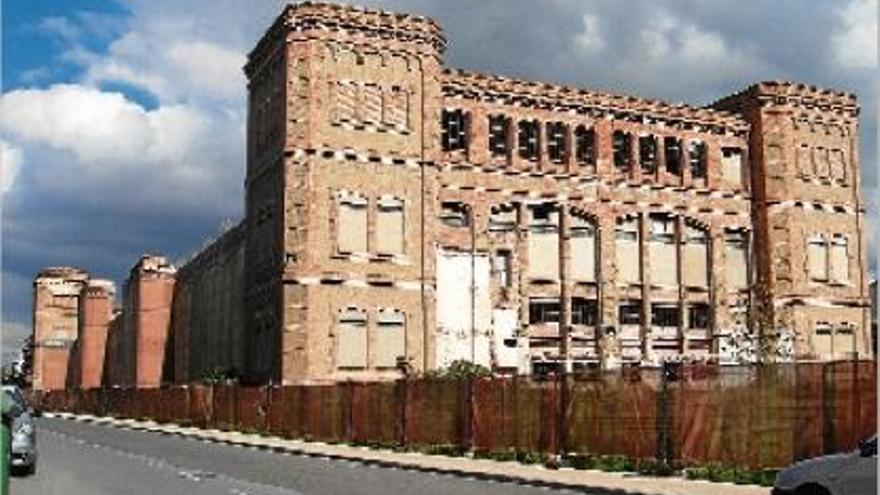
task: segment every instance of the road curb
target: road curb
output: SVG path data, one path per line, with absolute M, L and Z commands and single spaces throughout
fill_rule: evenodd
M 683 495 L 712 493 L 718 495 L 729 492 L 754 493 L 770 493 L 769 488 L 756 487 L 676 478 L 655 478 L 640 476 L 636 482 L 643 484 L 649 481 L 687 483 L 678 489 L 659 489 L 642 486 L 637 489 L 614 488 L 598 484 L 592 485 L 583 481 L 555 480 L 529 476 L 525 473 L 500 473 L 483 471 L 476 463 L 472 469 L 436 465 L 448 457 L 416 453 L 403 454 L 386 450 L 363 449 L 362 453 L 338 453 L 318 450 L 323 446 L 331 449 L 339 447 L 353 449 L 357 447 L 261 436 L 229 431 L 211 430 L 145 421 L 57 412 L 47 412 L 44 416 L 49 417 L 136 431 L 142 431 L 206 442 L 298 456 L 360 463 L 364 465 L 454 476 L 462 478 L 513 484 L 532 487 L 581 492 L 598 495 Z M 511 469 L 533 469 L 535 474 L 550 471 L 542 467 L 511 462 Z M 625 483 L 624 477 L 634 475 L 585 470 L 577 472 L 587 474 L 592 473 L 615 476 Z M 374 455 L 398 455 L 415 456 L 411 459 L 377 459 Z M 505 466 L 505 462 L 480 459 L 473 462 L 492 462 L 494 467 Z M 275 444 L 268 444 L 264 442 L 303 442 L 303 446 Z M 257 441 L 253 438 L 223 438 L 235 435 L 256 437 L 263 441 Z M 433 461 L 434 465 L 424 464 Z

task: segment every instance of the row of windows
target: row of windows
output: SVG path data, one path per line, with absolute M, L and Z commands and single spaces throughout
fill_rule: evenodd
M 373 200 L 373 208 L 369 208 L 371 201 L 367 197 L 354 193 L 340 193 L 337 203 L 336 229 L 337 251 L 342 254 L 373 252 L 380 255 L 403 255 L 405 250 L 404 234 L 405 226 L 404 201 L 394 197 L 382 196 Z M 375 233 L 371 243 L 368 234 L 369 213 L 374 211 Z
M 811 177 L 824 178 L 843 181 L 847 180 L 846 173 L 846 164 L 844 152 L 840 149 L 830 149 L 820 146 L 813 146 L 809 144 L 802 143 L 797 150 L 796 159 L 797 174 L 802 177 Z
M 618 218 L 614 234 L 617 265 L 617 281 L 621 283 L 640 284 L 643 278 L 644 252 L 650 260 L 650 279 L 653 284 L 671 286 L 682 284 L 693 287 L 709 287 L 709 252 L 708 233 L 705 227 L 666 213 L 657 213 L 646 216 L 649 237 L 644 251 L 641 245 L 640 216 L 636 215 Z M 559 279 L 559 205 L 555 203 L 540 203 L 528 206 L 528 274 L 531 278 L 554 280 Z M 570 219 L 570 238 L 571 278 L 578 281 L 593 282 L 597 280 L 597 268 L 598 241 L 596 225 L 588 214 L 572 209 Z M 732 289 L 748 289 L 748 235 L 740 230 L 726 230 L 724 236 L 724 248 L 726 279 Z M 490 207 L 489 232 L 514 231 L 518 224 L 518 208 L 510 203 Z M 471 224 L 469 207 L 461 202 L 444 202 L 441 206 L 440 220 L 449 226 L 465 227 Z M 497 266 L 509 267 L 503 271 L 504 287 L 510 282 L 509 253 L 498 254 Z
M 562 122 L 545 122 L 544 144 L 540 133 L 542 122 L 531 119 L 519 120 L 515 124 L 511 118 L 501 115 L 489 115 L 488 120 L 488 148 L 492 157 L 507 157 L 514 150 L 523 160 L 536 161 L 543 145 L 550 161 L 559 164 L 566 162 L 572 152 L 577 165 L 594 169 L 596 164 L 596 135 L 594 129 L 581 125 L 576 126 L 570 133 L 570 125 Z M 634 165 L 634 145 L 638 153 L 638 165 L 644 174 L 655 174 L 661 164 L 667 173 L 681 176 L 686 150 L 687 164 L 694 179 L 705 179 L 707 174 L 708 156 L 706 144 L 699 140 L 690 140 L 686 142 L 674 136 L 659 137 L 652 135 L 641 135 L 636 138 L 630 133 L 618 130 L 612 134 L 613 161 L 615 168 L 624 173 L 628 173 Z M 444 151 L 468 150 L 471 122 L 469 113 L 459 109 L 442 111 L 442 145 Z M 742 181 L 742 151 L 738 148 L 722 148 L 722 174 L 726 181 L 737 183 Z M 512 149 L 515 135 L 516 150 Z
M 561 323 L 560 311 L 561 307 L 559 298 L 547 298 L 542 297 L 529 299 L 529 325 Z M 572 324 L 594 326 L 599 323 L 598 302 L 594 299 L 575 297 L 571 301 L 571 316 Z M 656 327 L 671 328 L 679 328 L 680 320 L 680 307 L 674 303 L 652 303 L 650 308 L 651 314 L 651 325 Z M 710 306 L 705 303 L 691 303 L 686 306 L 687 316 L 686 325 L 688 329 L 700 330 L 709 328 L 711 319 Z M 642 325 L 642 305 L 640 300 L 626 300 L 619 303 L 618 308 L 618 324 L 623 325 Z
M 409 129 L 409 94 L 406 89 L 399 86 L 384 88 L 374 83 L 351 81 L 336 81 L 331 83 L 331 97 L 333 101 L 333 120 L 337 123 L 347 123 L 390 127 L 401 131 Z
M 396 310 L 383 310 L 375 312 L 372 316 L 376 324 L 371 328 L 368 324 L 368 312 L 358 308 L 348 308 L 338 314 L 336 326 L 336 367 L 340 369 L 362 369 L 370 367 L 391 369 L 397 367 L 400 361 L 405 359 L 405 339 L 406 317 L 404 313 Z
M 829 235 L 817 234 L 807 239 L 807 272 L 810 279 L 815 282 L 844 284 L 849 282 L 849 263 L 848 238 L 839 234 Z

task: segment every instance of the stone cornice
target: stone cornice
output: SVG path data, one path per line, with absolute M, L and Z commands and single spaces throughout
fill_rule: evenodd
M 799 83 L 778 80 L 761 82 L 748 87 L 734 94 L 721 99 L 709 105 L 711 108 L 730 111 L 742 112 L 750 108 L 773 106 L 789 106 L 830 113 L 849 118 L 854 118 L 859 115 L 860 109 L 856 96 L 851 93 Z

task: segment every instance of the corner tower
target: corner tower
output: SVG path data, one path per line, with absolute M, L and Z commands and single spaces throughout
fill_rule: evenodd
M 860 193 L 860 171 L 858 129 L 859 106 L 854 95 L 790 82 L 773 81 L 760 83 L 716 103 L 714 107 L 741 113 L 752 126 L 750 147 L 753 160 L 754 216 L 759 324 L 765 346 L 775 346 L 780 336 L 790 332 L 793 339 L 793 358 L 798 359 L 836 359 L 870 355 L 869 321 L 864 206 Z
M 248 337 L 247 378 L 287 383 L 358 376 L 375 378 L 397 374 L 404 367 L 422 368 L 427 344 L 423 253 L 424 225 L 427 164 L 433 161 L 439 141 L 440 75 L 445 40 L 439 27 L 427 18 L 332 5 L 304 3 L 286 7 L 251 53 L 245 69 L 248 78 L 249 100 L 246 194 L 246 260 L 245 319 Z

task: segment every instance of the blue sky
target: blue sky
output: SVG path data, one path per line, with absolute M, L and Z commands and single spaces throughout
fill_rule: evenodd
M 241 70 L 247 52 L 284 4 L 275 0 L 6 0 L 2 4 L 2 94 L 0 98 L 0 141 L 3 205 L 2 326 L 4 349 L 12 348 L 30 329 L 31 279 L 41 266 L 73 264 L 120 283 L 140 252 L 159 251 L 178 261 L 199 249 L 227 223 L 241 217 L 243 200 L 245 83 Z M 446 58 L 449 66 L 702 105 L 760 80 L 789 79 L 856 92 L 861 100 L 864 191 L 873 219 L 877 216 L 876 162 L 877 13 L 875 0 L 785 0 L 744 2 L 740 0 L 547 0 L 540 3 L 523 0 L 365 0 L 364 5 L 433 16 L 443 26 L 450 43 Z

